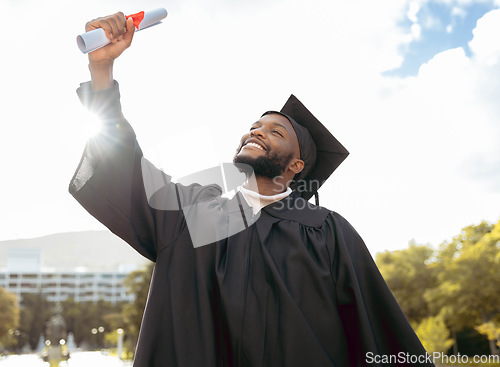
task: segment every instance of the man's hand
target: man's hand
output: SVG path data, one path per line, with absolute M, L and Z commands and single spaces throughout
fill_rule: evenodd
M 88 54 L 89 60 L 89 68 L 91 73 L 92 83 L 92 87 L 95 91 L 111 87 L 113 83 L 113 61 L 117 58 L 131 45 L 135 30 L 132 18 L 126 19 L 122 12 L 108 16 L 95 19 L 86 24 L 86 31 L 90 31 L 101 27 L 110 41 L 108 45 L 91 52 Z

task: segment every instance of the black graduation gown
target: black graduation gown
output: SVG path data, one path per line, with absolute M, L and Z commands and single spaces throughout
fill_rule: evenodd
M 170 182 L 169 177 L 144 160 L 132 129 L 121 113 L 117 82 L 115 88 L 92 94 L 87 83 L 77 91 L 83 103 L 101 115 L 106 127 L 104 132 L 88 142 L 80 164 L 70 184 L 70 192 L 90 213 L 144 256 L 156 262 L 134 361 L 136 367 L 175 366 L 179 367 L 222 366 L 269 367 L 282 366 L 291 367 L 431 365 L 422 359 L 425 352 L 380 274 L 362 240 L 351 225 L 337 213 L 310 204 L 295 194 L 264 208 L 257 220 L 253 220 L 251 209 L 242 198 L 223 199 L 217 186 L 184 186 Z M 221 222 L 242 221 L 244 230 L 198 248 L 193 246 L 183 210 L 158 210 L 165 203 L 180 205 L 204 201 L 215 214 L 210 216 Z M 162 183 L 153 195 L 147 195 L 143 178 L 162 176 Z M 375 363 L 385 356 L 398 356 L 396 363 Z M 406 363 L 409 356 L 421 356 L 420 363 Z

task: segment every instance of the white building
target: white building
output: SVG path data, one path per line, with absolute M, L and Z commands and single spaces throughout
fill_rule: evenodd
M 130 267 L 124 271 L 109 272 L 90 271 L 83 268 L 78 268 L 71 271 L 57 271 L 53 269 L 46 269 L 41 266 L 41 251 L 34 249 L 9 249 L 6 269 L 0 269 L 0 286 L 17 295 L 20 300 L 24 294 L 36 294 L 40 292 L 49 302 L 57 302 L 72 298 L 77 302 L 91 301 L 95 302 L 101 299 L 113 303 L 124 301 L 130 302 L 134 299 L 133 295 L 127 293 L 123 283 L 128 274 Z

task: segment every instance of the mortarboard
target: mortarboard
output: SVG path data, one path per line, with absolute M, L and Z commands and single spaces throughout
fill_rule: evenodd
M 277 113 L 286 117 L 291 123 L 296 133 L 299 143 L 300 153 L 300 157 L 304 162 L 304 169 L 300 174 L 300 178 L 291 186 L 293 190 L 299 193 L 304 199 L 309 200 L 313 195 L 317 197 L 317 191 L 321 186 L 350 153 L 347 150 L 328 130 L 298 99 L 292 94 L 283 107 L 280 112 L 276 111 L 268 111 L 263 114 Z

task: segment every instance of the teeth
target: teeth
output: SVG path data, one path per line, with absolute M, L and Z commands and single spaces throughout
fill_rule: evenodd
M 259 145 L 255 143 L 251 142 L 246 144 L 246 145 L 252 146 L 257 148 L 261 150 L 263 150 L 262 146 Z

